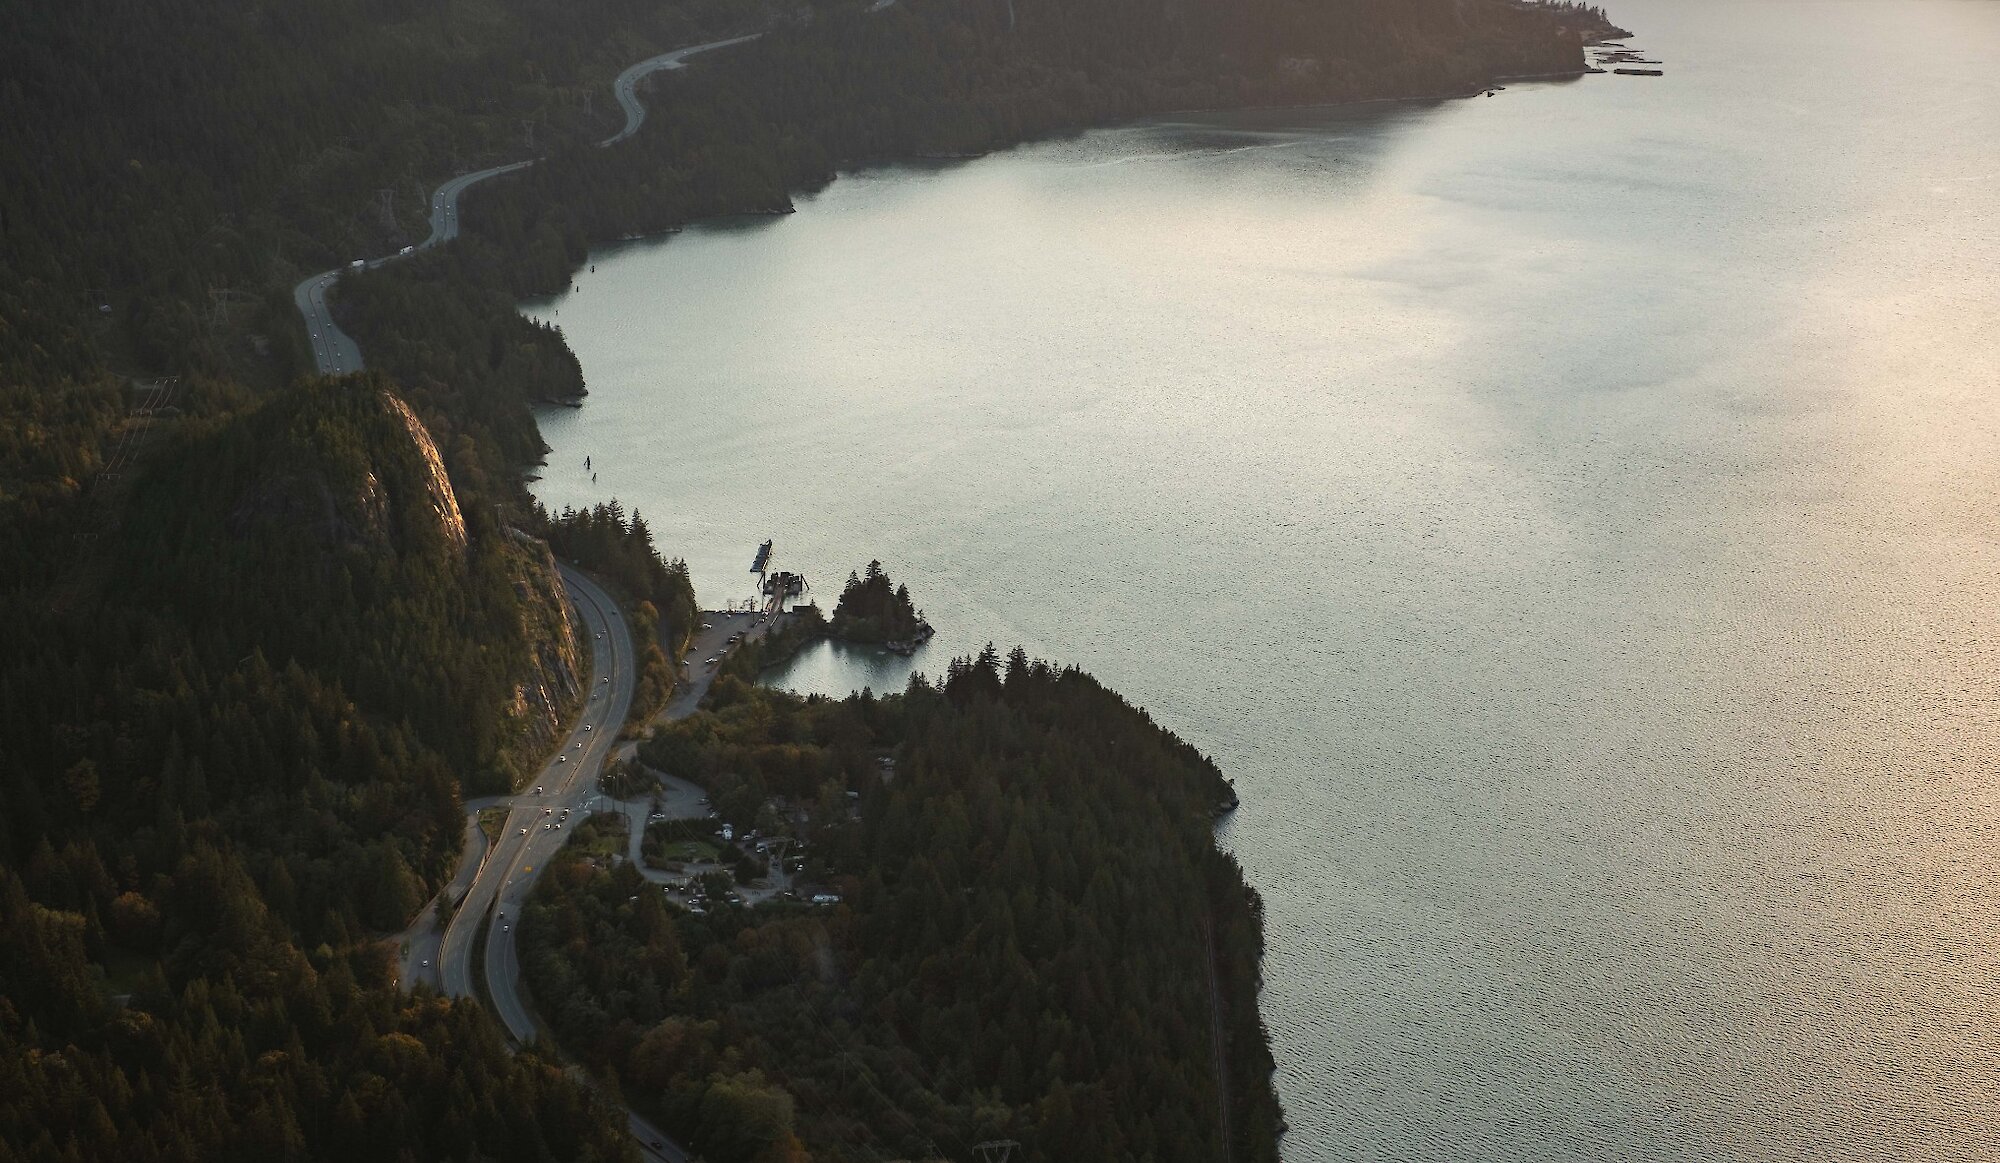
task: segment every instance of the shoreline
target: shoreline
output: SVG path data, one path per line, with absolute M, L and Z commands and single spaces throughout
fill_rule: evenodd
M 1609 70 L 1586 64 L 1583 68 L 1548 73 L 1495 75 L 1481 86 L 1468 90 L 1426 94 L 1393 95 L 1345 100 L 1179 107 L 1117 120 L 1089 123 L 1017 140 L 980 152 L 908 154 L 838 162 L 822 184 L 795 192 L 810 194 L 822 190 L 843 176 L 917 163 L 961 163 L 981 160 L 1025 146 L 1058 140 L 1095 131 L 1132 127 L 1176 117 L 1237 113 L 1332 110 L 1405 103 L 1437 103 L 1472 98 L 1503 88 L 1509 83 L 1574 81 L 1591 75 L 1608 75 Z M 563 287 L 514 300 L 514 311 L 523 318 L 553 323 L 553 314 L 545 318 L 529 313 L 529 303 L 549 303 L 569 292 L 577 274 L 590 268 L 597 257 L 625 244 L 658 242 L 694 228 L 741 218 L 776 218 L 798 213 L 796 202 L 779 209 L 731 211 L 688 220 L 656 231 L 631 233 L 588 243 L 584 257 L 566 273 Z M 532 403 L 580 410 L 589 394 L 587 375 L 583 392 L 574 398 L 543 398 Z M 519 467 L 524 475 L 547 464 L 545 458 Z M 1601 41 L 1585 40 L 1586 47 Z

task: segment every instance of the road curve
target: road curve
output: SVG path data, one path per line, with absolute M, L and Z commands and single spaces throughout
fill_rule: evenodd
M 546 816 L 532 806 L 527 822 L 508 821 L 511 835 L 522 843 L 507 864 L 491 864 L 500 874 L 493 878 L 496 923 L 487 936 L 484 972 L 495 1012 L 518 1041 L 533 1041 L 538 1028 L 519 987 L 518 945 L 512 927 L 541 872 L 570 836 L 559 829 L 544 830 L 543 825 L 558 820 L 565 809 L 580 810 L 572 823 L 581 823 L 583 806 L 598 796 L 597 776 L 616 748 L 617 735 L 630 709 L 637 673 L 632 640 L 614 601 L 582 572 L 561 565 L 565 585 L 594 636 L 597 666 L 583 719 L 596 727 L 586 733 L 580 726 L 573 738 L 584 746 L 569 749 L 570 763 L 550 766 L 571 768 L 565 784 L 550 786 L 545 805 L 554 814 Z
M 441 928 L 437 922 L 438 911 L 462 897 L 478 874 L 489 847 L 487 839 L 480 831 L 478 823 L 479 809 L 468 803 L 460 862 L 452 880 L 421 910 L 399 941 L 398 983 L 407 991 L 420 984 L 439 985 Z
M 357 343 L 335 325 L 325 300 L 325 292 L 338 278 L 338 271 L 326 271 L 311 276 L 299 283 L 294 290 L 295 304 L 306 324 L 317 370 L 322 374 L 339 374 L 362 370 L 362 357 Z
M 679 49 L 643 60 L 625 69 L 614 81 L 614 93 L 625 114 L 626 120 L 623 129 L 599 143 L 601 147 L 607 147 L 633 135 L 643 123 L 647 113 L 645 106 L 637 99 L 636 88 L 638 82 L 656 72 L 681 69 L 690 56 L 757 39 L 761 32 Z
M 433 194 L 430 211 L 431 235 L 415 248 L 426 249 L 456 238 L 459 233 L 458 201 L 462 193 L 472 185 L 531 166 L 539 159 L 527 159 L 464 174 L 446 181 Z M 401 254 L 377 261 L 387 262 Z
M 325 301 L 325 291 L 340 279 L 342 268 L 317 273 L 301 281 L 294 289 L 294 301 L 306 323 L 317 369 L 322 374 L 341 374 L 364 369 L 359 345 L 335 324 Z M 535 164 L 533 158 L 460 175 L 442 184 L 430 198 L 430 235 L 411 250 L 424 250 L 456 238 L 459 232 L 458 202 L 462 193 L 472 185 Z M 407 255 L 400 253 L 360 262 L 369 270 Z
M 407 988 L 430 979 L 452 996 L 467 997 L 475 994 L 472 949 L 481 923 L 492 916 L 483 968 L 496 1012 L 512 1034 L 523 1043 L 536 1039 L 537 1027 L 519 991 L 518 949 L 511 929 L 542 868 L 567 838 L 559 830 L 541 828 L 595 795 L 597 775 L 613 753 L 633 696 L 636 672 L 633 644 L 615 603 L 595 583 L 570 566 L 558 563 L 566 589 L 592 638 L 593 682 L 582 717 L 564 742 L 565 761 L 551 761 L 541 774 L 544 793 L 487 801 L 511 807 L 503 833 L 482 861 L 464 860 L 446 895 L 464 886 L 464 895 L 442 935 L 405 943 L 401 977 Z M 331 375 L 364 370 L 360 346 L 334 323 L 325 295 L 349 266 L 312 274 L 294 286 L 294 302 L 307 328 L 317 371 Z M 525 159 L 456 176 L 439 186 L 429 201 L 430 236 L 402 252 L 353 264 L 368 270 L 458 237 L 460 196 L 472 185 L 534 165 L 538 159 Z M 598 144 L 607 147 L 629 137 L 643 125 L 647 110 L 637 97 L 637 83 L 654 73 L 682 68 L 691 56 L 758 39 L 758 33 L 678 49 L 643 60 L 622 71 L 614 83 L 614 93 L 626 117 L 624 128 Z M 669 1137 L 628 1108 L 628 1128 L 644 1157 L 664 1163 L 687 1163 L 687 1153 Z M 714 674 L 698 674 L 669 713 L 673 718 L 690 712 Z M 468 855 L 477 838 L 477 809 L 468 804 Z M 878 0 L 871 12 L 888 6 L 895 0 Z M 422 916 L 409 932 L 426 931 Z
M 322 375 L 342 374 L 364 370 L 360 346 L 335 324 L 325 301 L 326 292 L 350 266 L 312 274 L 294 287 L 294 301 L 307 327 L 317 370 Z M 465 190 L 476 184 L 532 166 L 540 159 L 525 159 L 459 175 L 439 185 L 429 202 L 430 236 L 406 252 L 360 261 L 367 270 L 457 238 L 460 229 L 459 199 Z M 607 147 L 632 135 L 643 123 L 647 111 L 635 92 L 639 81 L 656 72 L 682 68 L 689 57 L 759 38 L 761 32 L 678 49 L 643 60 L 624 70 L 614 82 L 614 92 L 626 118 L 623 129 L 598 144 Z
M 443 991 L 454 996 L 473 996 L 476 972 L 485 972 L 497 1012 L 516 1038 L 526 1043 L 535 1037 L 534 1021 L 516 992 L 511 926 L 519 914 L 518 905 L 545 862 L 568 837 L 559 829 L 543 827 L 556 822 L 565 809 L 575 810 L 595 792 L 597 774 L 613 748 L 630 705 L 636 675 L 632 643 L 614 604 L 596 585 L 571 566 L 558 565 L 592 649 L 591 685 L 578 720 L 563 740 L 558 756 L 552 755 L 527 789 L 507 802 L 511 809 L 500 837 L 452 917 L 439 948 L 438 963 Z M 489 932 L 486 965 L 476 967 L 472 953 L 478 930 L 491 914 L 494 924 Z M 497 964 L 509 972 L 492 973 Z

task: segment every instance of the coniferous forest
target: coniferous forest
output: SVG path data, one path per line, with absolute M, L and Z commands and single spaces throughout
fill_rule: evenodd
M 805 699 L 729 681 L 706 713 L 664 729 L 645 756 L 707 787 L 725 818 L 802 842 L 796 898 L 751 909 L 721 906 L 698 916 L 669 904 L 633 863 L 610 861 L 582 837 L 543 883 L 524 921 L 526 974 L 566 1049 L 621 1080 L 624 1096 L 714 1161 L 968 1157 L 971 1142 L 1014 1138 L 1032 1159 L 1218 1159 L 1226 1124 L 1235 1159 L 1274 1159 L 1279 1113 L 1268 1082 L 1272 1064 L 1256 1008 L 1262 906 L 1209 836 L 1214 810 L 1232 794 L 1213 764 L 1082 672 L 988 652 L 891 698 Z M 753 818 L 749 807 L 775 798 L 795 808 L 786 819 Z
M 959 154 L 1153 109 L 1465 91 L 1497 75 L 1580 68 L 1579 15 L 1481 0 L 909 0 L 872 13 L 865 0 L 160 0 L 24 0 L 0 38 L 0 729 L 0 1159 L 633 1159 L 614 1095 L 659 1115 L 715 1159 L 949 1153 L 988 1132 L 1024 1139 L 1035 1158 L 1157 1158 L 1215 1146 L 1221 1100 L 1243 1159 L 1270 1158 L 1277 1120 L 1256 1008 L 1256 900 L 1208 839 L 1214 768 L 1080 673 L 985 658 L 891 699 L 796 705 L 724 677 L 712 713 L 653 745 L 757 818 L 772 794 L 825 807 L 812 874 L 845 887 L 839 908 L 668 917 L 610 872 L 578 863 L 549 878 L 530 976 L 567 1053 L 617 1074 L 610 1091 L 581 1086 L 546 1047 L 514 1051 L 479 1003 L 400 991 L 390 939 L 444 883 L 460 849 L 465 798 L 511 790 L 548 754 L 586 681 L 552 555 L 590 568 L 642 614 L 641 709 L 661 703 L 698 611 L 684 570 L 636 512 L 541 513 L 521 481 L 543 452 L 530 406 L 583 393 L 583 372 L 557 332 L 517 315 L 520 295 L 561 285 L 591 243 L 724 212 L 776 211 L 847 163 L 907 154 Z M 536 154 L 548 162 L 468 194 L 458 241 L 340 282 L 333 309 L 367 355 L 367 374 L 319 379 L 290 290 L 306 274 L 422 241 L 431 189 L 452 174 Z M 624 65 L 666 49 L 752 30 L 769 35 L 649 85 L 645 128 L 613 149 L 594 145 L 623 123 L 608 84 Z
M 851 573 L 836 606 L 830 628 L 832 636 L 860 642 L 883 642 L 913 639 L 925 624 L 910 595 L 907 586 L 893 583 L 877 561 L 870 561 L 865 575 Z

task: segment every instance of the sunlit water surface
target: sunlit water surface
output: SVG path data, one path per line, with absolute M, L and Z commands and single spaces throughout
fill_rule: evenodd
M 690 561 L 707 600 L 748 596 L 750 554 L 766 535 L 829 604 L 848 570 L 875 556 L 910 586 L 942 633 L 913 664 L 929 672 L 988 641 L 1084 665 L 1220 760 L 1245 800 L 1222 834 L 1269 903 L 1266 1011 L 1291 1124 L 1287 1160 L 1988 1160 L 2000 1157 L 1999 804 L 2000 280 L 2000 4 L 1617 2 L 1614 11 L 1668 75 L 1515 86 L 1493 99 L 1175 118 L 1027 146 L 972 163 L 849 174 L 787 216 L 601 251 L 573 294 L 527 308 L 562 323 L 590 378 L 587 406 L 543 416 L 551 463 L 536 490 L 554 507 L 618 496 Z M 778 676 L 798 690 L 900 689 L 910 663 L 825 647 Z

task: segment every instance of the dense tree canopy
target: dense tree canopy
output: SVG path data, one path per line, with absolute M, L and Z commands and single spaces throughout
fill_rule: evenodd
M 854 641 L 881 642 L 908 640 L 917 637 L 926 624 L 913 603 L 906 586 L 894 584 L 877 561 L 870 561 L 865 575 L 851 573 L 836 606 L 830 629 L 834 636 Z
M 535 1052 L 510 1056 L 478 1006 L 396 993 L 383 943 L 441 882 L 458 842 L 464 794 L 505 789 L 575 696 L 577 654 L 540 535 L 634 600 L 651 705 L 696 614 L 684 569 L 658 556 L 637 513 L 535 513 L 520 478 L 542 453 L 532 407 L 583 393 L 583 373 L 558 331 L 520 318 L 517 299 L 561 286 L 591 243 L 727 212 L 777 211 L 845 163 L 905 154 L 958 154 L 1150 109 L 1460 91 L 1497 74 L 1576 68 L 1591 12 L 1464 0 L 910 0 L 871 14 L 865 0 L 27 0 L 8 9 L 0 73 L 0 642 L 0 1158 L 629 1159 L 618 1116 Z M 575 986 L 555 1017 L 567 1042 L 716 1159 L 932 1153 L 990 1131 L 1023 1138 L 1036 1158 L 1158 1158 L 1214 1151 L 1221 1122 L 1204 1113 L 1225 1092 L 1240 1158 L 1267 1158 L 1275 1119 L 1255 1014 L 1256 900 L 1206 838 L 1215 771 L 1084 675 L 987 657 L 895 698 L 798 705 L 723 676 L 713 712 L 649 745 L 658 762 L 707 780 L 726 816 L 769 827 L 777 794 L 815 820 L 809 871 L 847 896 L 839 909 L 669 918 L 619 870 L 575 868 L 550 879 L 531 976 Z M 317 382 L 289 288 L 306 273 L 422 240 L 430 189 L 449 175 L 529 154 L 546 163 L 468 196 L 460 242 L 341 282 L 335 309 L 366 349 L 370 376 Z M 608 83 L 623 65 L 670 47 L 768 26 L 764 40 L 653 83 L 644 131 L 608 150 L 594 144 L 621 124 Z M 1219 1071 L 1207 1035 L 1218 1009 L 1227 1035 Z
M 104 568 L 66 575 L 63 589 L 10 612 L 12 637 L 0 682 L 0 938 L 0 1156 L 27 1158 L 624 1158 L 617 1122 L 546 1063 L 506 1055 L 495 1027 L 475 1010 L 424 997 L 398 1000 L 378 932 L 400 928 L 439 882 L 460 838 L 460 789 L 483 779 L 505 784 L 524 727 L 507 713 L 530 662 L 519 632 L 530 606 L 553 600 L 546 566 L 476 514 L 463 532 L 450 523 L 423 446 L 380 380 L 309 384 L 226 418 L 187 422 L 165 437 L 124 502 L 125 516 L 91 546 Z
M 727 819 L 776 794 L 807 810 L 759 821 L 808 843 L 804 876 L 843 898 L 833 909 L 781 903 L 695 915 L 672 907 L 638 870 L 581 837 L 543 883 L 523 924 L 528 976 L 568 1049 L 621 1079 L 627 1099 L 653 1111 L 717 1163 L 785 1158 L 796 1140 L 820 1159 L 965 1156 L 968 1143 L 992 1136 L 1020 1139 L 1030 1159 L 1212 1159 L 1220 1156 L 1219 1090 L 1225 1090 L 1236 1159 L 1274 1159 L 1278 1112 L 1268 1082 L 1272 1064 L 1255 1007 L 1262 927 L 1260 902 L 1209 835 L 1214 810 L 1230 791 L 1210 762 L 1083 673 L 989 653 L 954 665 L 944 681 L 886 699 L 809 700 L 739 685 L 648 750 L 648 758 L 705 783 Z M 719 1119 L 717 1092 L 765 1112 L 746 1133 L 742 1113 Z

